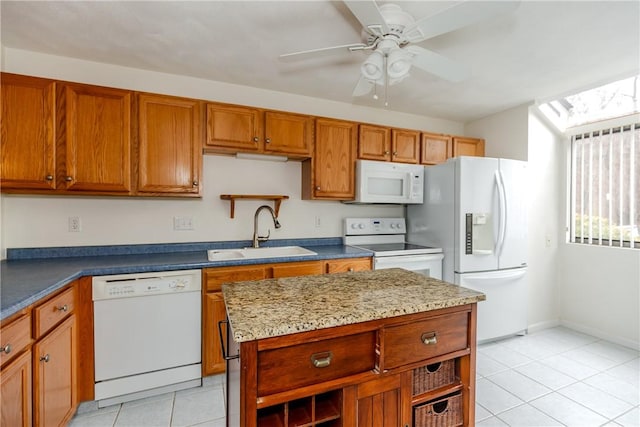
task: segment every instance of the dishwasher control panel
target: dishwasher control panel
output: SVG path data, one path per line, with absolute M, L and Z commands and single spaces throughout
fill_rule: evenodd
M 94 276 L 92 279 L 92 295 L 94 301 L 98 300 L 120 298 L 189 292 L 200 292 L 201 288 L 201 270 L 185 270 L 179 271 L 144 273 L 129 274 L 102 276 Z

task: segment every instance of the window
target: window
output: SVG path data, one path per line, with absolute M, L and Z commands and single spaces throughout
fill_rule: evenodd
M 640 124 L 628 119 L 628 123 L 585 133 L 574 133 L 571 137 L 571 211 L 570 238 L 571 242 L 636 248 L 640 248 Z

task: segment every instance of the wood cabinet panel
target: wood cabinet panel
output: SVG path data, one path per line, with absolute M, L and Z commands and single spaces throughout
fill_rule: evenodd
M 391 159 L 391 141 L 390 137 L 391 133 L 389 128 L 385 127 L 361 124 L 359 125 L 358 144 L 358 158 L 363 159 L 387 161 Z
M 196 196 L 200 195 L 200 171 L 202 162 L 201 139 L 202 104 L 198 101 L 189 99 L 147 94 L 139 94 L 139 106 L 138 193 L 157 193 L 167 195 Z
M 321 261 L 312 261 L 310 262 L 297 262 L 278 264 L 273 264 L 272 268 L 272 278 L 279 278 L 301 276 L 323 274 L 323 266 Z
M 288 113 L 284 113 L 272 111 L 265 111 L 265 126 L 264 151 L 266 152 L 290 155 L 299 155 L 305 157 L 310 157 L 312 153 L 314 132 L 314 119 L 310 116 Z
M 485 155 L 485 143 L 484 139 L 461 137 L 453 137 L 453 157 L 464 156 L 479 156 L 481 157 Z
M 27 351 L 9 365 L 2 368 L 0 379 L 0 425 L 4 426 L 27 427 L 31 427 L 32 423 L 32 356 L 31 351 Z
M 119 192 L 128 193 L 131 189 L 131 92 L 122 90 L 78 84 L 66 84 L 59 86 L 58 121 L 61 125 L 58 131 L 58 150 L 65 153 L 62 180 L 65 189 L 75 191 Z
M 391 160 L 395 162 L 411 163 L 416 164 L 420 162 L 420 132 L 416 131 L 399 129 L 394 129 L 391 131 L 392 139 L 392 153 Z
M 221 291 L 221 287 L 223 283 L 232 282 L 254 280 L 261 280 L 268 277 L 265 265 L 253 265 L 251 266 L 221 267 L 215 268 L 208 268 L 203 270 L 203 278 L 204 286 L 207 292 L 217 291 Z
M 326 261 L 325 264 L 325 272 L 330 274 L 331 273 L 349 272 L 356 271 L 362 271 L 371 270 L 372 258 L 357 258 L 341 259 Z
M 65 424 L 72 416 L 76 407 L 76 397 L 75 380 L 76 376 L 75 317 L 72 315 L 49 334 L 33 346 L 34 364 L 34 426 L 56 426 Z
M 210 375 L 225 372 L 226 364 L 221 352 L 221 343 L 218 328 L 218 322 L 226 320 L 226 311 L 223 297 L 221 292 L 211 292 L 204 295 L 203 326 L 203 334 L 206 330 L 206 336 L 203 335 L 203 375 Z M 223 334 L 227 333 L 223 328 Z
M 337 338 L 324 340 L 258 352 L 258 395 L 266 395 L 277 392 L 372 370 L 375 366 L 375 345 L 376 335 L 374 331 Z
M 0 89 L 1 108 L 0 115 L 1 154 L 0 173 L 0 184 L 3 189 L 35 189 L 50 190 L 56 188 L 55 136 L 54 125 L 55 99 L 55 84 L 52 80 L 2 73 Z
M 316 138 L 313 158 L 302 163 L 302 199 L 354 200 L 355 195 L 355 167 L 357 136 L 357 123 L 326 119 L 317 119 L 315 132 Z
M 34 322 L 34 337 L 37 339 L 43 335 L 74 311 L 75 306 L 74 301 L 74 290 L 70 288 L 65 291 L 53 297 L 33 310 Z
M 18 355 L 22 351 L 31 344 L 31 316 L 28 312 L 27 314 L 3 326 L 0 332 L 0 365 L 4 365 Z
M 207 122 L 206 138 L 205 147 L 212 147 L 232 152 L 241 151 L 259 151 L 261 139 L 263 132 L 262 112 L 258 109 L 247 107 L 212 103 L 208 103 L 206 108 Z
M 442 163 L 446 161 L 449 158 L 453 156 L 453 152 L 452 137 L 448 135 L 425 133 L 422 133 L 421 142 L 421 164 L 432 165 Z
M 470 345 L 467 334 L 469 321 L 467 312 L 459 312 L 440 316 L 430 319 L 403 325 L 389 327 L 384 329 L 384 336 L 385 348 L 383 356 L 383 370 L 391 369 L 466 348 Z

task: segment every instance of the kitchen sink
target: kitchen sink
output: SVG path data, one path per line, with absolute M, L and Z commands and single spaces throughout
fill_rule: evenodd
M 252 259 L 290 257 L 308 256 L 317 255 L 317 253 L 299 246 L 284 246 L 280 247 L 247 248 L 235 249 L 213 249 L 207 251 L 209 261 L 220 261 L 231 260 Z

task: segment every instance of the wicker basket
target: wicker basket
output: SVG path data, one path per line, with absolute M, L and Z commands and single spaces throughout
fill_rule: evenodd
M 414 427 L 452 427 L 462 425 L 463 421 L 461 394 L 460 393 L 436 400 L 414 408 Z
M 456 381 L 455 368 L 455 361 L 452 359 L 441 362 L 421 367 L 413 370 L 413 396 L 447 385 L 452 384 Z

